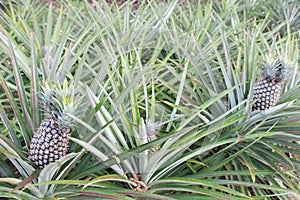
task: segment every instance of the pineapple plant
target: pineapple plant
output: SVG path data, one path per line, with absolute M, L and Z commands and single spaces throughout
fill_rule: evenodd
M 259 82 L 254 86 L 254 99 L 253 110 L 265 110 L 276 105 L 280 98 L 281 91 L 282 87 L 282 83 L 288 79 L 289 75 L 289 70 L 286 64 L 280 59 L 270 59 L 266 61 L 264 69 Z
M 37 165 L 38 167 L 43 168 L 47 165 L 56 161 L 67 154 L 68 148 L 68 139 L 75 125 L 74 121 L 71 115 L 75 116 L 79 113 L 77 107 L 80 100 L 75 94 L 74 85 L 69 83 L 65 81 L 62 86 L 59 84 L 52 84 L 47 81 L 42 88 L 42 92 L 41 96 L 43 109 L 46 115 L 46 119 L 43 120 L 38 129 L 31 140 L 29 154 L 29 159 Z
M 91 7 L 87 1 L 62 3 L 62 9 L 56 10 L 48 4 L 41 5 L 39 1 L 31 0 L 30 7 L 26 1 L 13 1 L 6 17 L 2 11 L 0 38 L 1 49 L 0 80 L 1 89 L 0 116 L 1 120 L 0 155 L 0 198 L 15 199 L 87 198 L 120 199 L 137 198 L 160 199 L 183 199 L 189 197 L 197 199 L 216 199 L 275 198 L 288 199 L 287 193 L 299 191 L 298 161 L 294 159 L 294 155 L 299 155 L 298 133 L 300 129 L 299 118 L 299 101 L 294 101 L 300 96 L 299 77 L 295 72 L 293 79 L 285 88 L 289 94 L 283 99 L 287 102 L 263 114 L 248 113 L 248 102 L 245 98 L 253 73 L 253 59 L 263 52 L 276 51 L 298 61 L 298 34 L 294 37 L 289 30 L 279 35 L 277 30 L 284 26 L 268 28 L 269 17 L 256 19 L 251 6 L 245 6 L 236 1 L 201 1 L 182 7 L 179 3 L 184 1 L 171 1 L 165 6 L 151 1 L 138 12 L 131 14 L 132 3 L 125 6 L 120 10 L 114 6 L 108 7 L 102 1 L 95 1 Z M 61 77 L 62 73 L 84 85 L 91 108 L 80 128 L 75 126 L 81 137 L 70 137 L 71 141 L 77 143 L 74 154 L 68 153 L 59 162 L 72 162 L 67 168 L 53 163 L 38 171 L 23 156 L 29 147 L 31 137 L 37 127 L 45 127 L 45 131 L 40 131 L 35 143 L 43 140 L 44 149 L 32 152 L 51 164 L 50 154 L 57 157 L 68 145 L 61 145 L 75 127 L 66 125 L 61 105 L 65 102 L 56 93 L 60 84 L 44 84 L 42 96 L 44 104 L 44 124 L 40 124 L 39 112 L 36 99 L 38 79 L 46 77 L 53 81 Z M 44 140 L 51 128 L 56 135 L 66 134 L 52 143 Z M 163 55 L 159 52 L 162 48 L 173 51 Z M 150 52 L 150 59 L 141 61 L 145 53 Z M 149 119 L 159 119 L 159 128 Z M 47 46 L 45 56 L 40 52 L 43 45 Z M 156 146 L 161 149 L 154 153 L 150 150 Z M 14 58 L 10 65 L 5 64 L 10 57 Z M 173 52 L 178 55 L 178 59 L 170 57 Z M 47 86 L 51 95 L 45 96 Z M 146 143 L 150 140 L 157 137 L 156 142 Z M 3 34 L 3 29 L 9 30 L 9 34 Z M 277 180 L 284 182 L 281 187 Z M 143 117 L 149 120 L 144 123 Z

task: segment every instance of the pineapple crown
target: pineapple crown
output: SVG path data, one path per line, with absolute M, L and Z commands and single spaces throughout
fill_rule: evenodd
M 76 89 L 73 82 L 68 83 L 66 79 L 63 83 L 64 84 L 45 82 L 42 87 L 41 100 L 42 98 L 43 108 L 47 116 L 48 117 L 52 117 L 57 123 L 60 128 L 65 129 L 73 129 L 75 125 L 74 118 L 71 116 L 79 117 L 79 113 L 82 113 L 82 101 L 82 97 L 79 96 L 78 91 L 74 90 Z
M 273 80 L 277 82 L 286 81 L 290 75 L 290 69 L 288 66 L 287 62 L 285 62 L 281 59 L 267 59 L 265 63 L 265 65 L 263 69 L 263 77 L 268 80 Z

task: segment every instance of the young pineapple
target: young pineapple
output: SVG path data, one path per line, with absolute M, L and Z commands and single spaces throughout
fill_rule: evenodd
M 34 135 L 32 139 L 30 144 L 29 159 L 35 163 L 38 167 L 43 168 L 47 165 L 58 160 L 66 154 L 68 150 L 68 139 L 72 130 L 75 125 L 73 119 L 68 114 L 76 116 L 78 113 L 78 109 L 76 109 L 80 102 L 80 99 L 75 96 L 74 86 L 71 84 L 69 85 L 66 80 L 63 85 L 46 83 L 41 94 L 42 98 L 43 108 L 46 114 L 46 118 L 40 125 L 37 132 Z
M 288 80 L 287 79 L 289 75 L 289 70 L 285 64 L 282 60 L 276 59 L 278 60 L 268 60 L 265 64 L 265 66 L 263 70 L 263 73 L 259 82 L 255 85 L 254 90 L 254 100 L 255 102 L 253 106 L 253 110 L 263 110 L 268 109 L 271 107 L 275 106 L 279 100 L 281 92 L 282 82 L 286 80 Z
M 150 119 L 146 121 L 147 138 L 147 141 L 150 142 L 153 140 L 157 139 L 157 130 L 158 124 L 152 120 Z M 154 146 L 150 148 L 149 151 L 151 153 L 158 151 L 161 148 L 158 146 Z

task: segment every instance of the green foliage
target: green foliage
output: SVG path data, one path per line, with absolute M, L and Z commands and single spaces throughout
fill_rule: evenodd
M 256 199 L 289 199 L 293 195 L 299 195 L 299 173 L 300 169 L 299 154 L 300 145 L 299 140 L 299 94 L 299 30 L 297 21 L 299 13 L 299 5 L 276 0 L 272 4 L 261 1 L 172 1 L 168 3 L 153 1 L 142 1 L 138 8 L 129 2 L 119 6 L 101 1 L 63 1 L 56 4 L 42 4 L 36 0 L 20 1 L 10 1 L 1 8 L 0 45 L 0 197 L 16 199 L 60 198 L 155 199 Z M 67 79 L 82 96 L 82 105 L 73 104 L 74 110 L 81 106 L 80 116 L 68 111 L 67 117 L 76 122 L 70 141 L 70 150 L 66 156 L 42 169 L 36 169 L 27 157 L 30 141 L 45 116 L 41 96 L 47 86 L 42 86 L 46 81 L 63 84 Z M 274 107 L 262 112 L 252 111 L 253 87 L 262 73 L 262 62 L 269 56 L 280 57 L 290 64 L 291 75 L 284 85 L 280 102 Z M 78 100 L 66 85 L 59 90 L 66 90 L 65 103 L 71 106 L 69 100 Z M 278 14 L 281 9 L 288 14 Z M 149 135 L 156 139 L 149 141 Z
M 56 83 L 46 82 L 43 84 L 41 93 L 42 107 L 45 113 L 48 117 L 52 117 L 60 127 L 60 128 L 73 129 L 74 126 L 76 126 L 73 117 L 80 117 L 84 110 L 84 103 L 82 97 L 79 93 L 79 88 L 75 88 L 74 83 L 68 82 L 66 78 L 63 83 Z

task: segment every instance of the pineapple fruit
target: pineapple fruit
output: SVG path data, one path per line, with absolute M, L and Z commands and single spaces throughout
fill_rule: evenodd
M 283 61 L 279 59 L 273 60 L 274 59 L 270 59 L 266 61 L 260 81 L 254 86 L 254 99 L 253 110 L 263 110 L 268 109 L 271 107 L 275 106 L 279 100 L 283 81 L 286 81 L 289 75 L 289 70 Z
M 154 122 L 155 121 L 150 119 L 146 121 L 147 138 L 147 141 L 150 142 L 153 140 L 157 139 L 157 130 L 156 130 L 158 126 L 158 124 Z M 158 151 L 161 148 L 158 146 L 154 146 L 150 148 L 149 151 L 151 153 Z
M 29 156 L 29 160 L 35 163 L 38 167 L 43 168 L 47 165 L 56 161 L 62 157 L 67 154 L 68 148 L 68 139 L 75 125 L 73 118 L 69 115 L 78 115 L 78 111 L 77 107 L 79 106 L 80 100 L 75 94 L 74 88 L 73 84 L 68 84 L 66 80 L 62 86 L 59 84 L 52 84 L 47 82 L 42 88 L 42 92 L 41 97 L 44 111 L 46 115 L 46 118 L 40 125 L 37 132 L 34 135 L 31 141 L 30 145 Z

